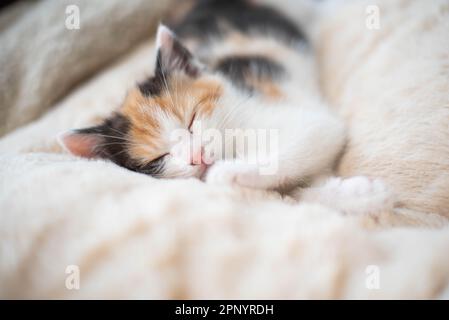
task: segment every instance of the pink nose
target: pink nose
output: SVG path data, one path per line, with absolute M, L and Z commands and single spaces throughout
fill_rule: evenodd
M 191 165 L 201 165 L 203 162 L 203 157 L 204 151 L 203 147 L 201 147 L 196 150 L 192 151 L 190 162 Z

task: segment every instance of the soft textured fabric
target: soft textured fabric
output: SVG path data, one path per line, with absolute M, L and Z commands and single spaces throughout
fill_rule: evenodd
M 339 174 L 344 176 L 365 175 L 380 177 L 395 190 L 402 208 L 415 212 L 439 214 L 449 219 L 449 28 L 449 0 L 426 1 L 412 0 L 395 0 L 391 1 L 356 1 L 351 5 L 340 7 L 339 14 L 335 15 L 335 7 L 330 6 L 323 18 L 324 22 L 320 27 L 316 45 L 321 74 L 323 92 L 331 103 L 343 115 L 349 126 L 349 144 L 339 166 Z M 376 6 L 379 11 L 379 29 L 369 29 L 366 24 L 370 16 L 369 6 Z
M 151 37 L 161 16 L 169 7 L 170 0 L 160 1 L 132 0 L 128 1 L 112 0 L 64 0 L 58 1 L 45 0 L 33 2 L 19 2 L 0 14 L 0 88 L 0 136 L 36 118 L 76 85 L 147 37 Z M 79 8 L 80 28 L 71 30 L 66 27 L 66 19 L 72 12 L 65 9 L 73 4 Z
M 208 185 L 196 180 L 158 180 L 132 172 L 100 160 L 83 160 L 63 153 L 55 139 L 58 132 L 95 123 L 119 105 L 125 90 L 147 75 L 154 61 L 153 45 L 150 41 L 70 94 L 42 117 L 0 139 L 0 298 L 349 298 L 449 298 L 449 230 L 444 212 L 424 212 L 430 202 L 439 203 L 444 184 L 433 183 L 426 198 L 410 196 L 408 182 L 398 173 L 381 177 L 392 183 L 402 203 L 393 215 L 349 217 L 322 206 L 305 203 L 297 204 L 276 194 Z M 340 170 L 345 174 L 360 173 L 371 175 L 379 173 L 377 166 L 359 168 L 374 156 L 358 149 L 366 145 L 357 141 L 373 124 L 388 105 L 390 115 L 400 114 L 401 123 L 407 124 L 407 112 L 401 112 L 401 105 L 413 105 L 414 112 L 409 113 L 411 121 L 419 110 L 427 115 L 425 101 L 432 102 L 432 107 L 447 111 L 447 98 L 439 90 L 420 88 L 426 78 L 441 82 L 437 87 L 444 87 L 445 60 L 425 59 L 440 53 L 447 41 L 447 23 L 441 19 L 426 33 L 405 27 L 396 33 L 388 29 L 379 29 L 386 34 L 377 41 L 379 51 L 352 34 L 364 26 L 365 2 L 345 2 L 318 24 L 314 41 L 319 52 L 323 90 L 327 98 L 349 120 L 351 141 L 357 142 L 353 150 L 349 144 L 343 159 Z M 379 5 L 385 6 L 386 22 L 396 25 L 413 16 L 420 21 L 435 21 L 435 7 L 420 5 L 420 0 L 396 1 L 396 5 L 387 5 L 391 0 L 378 0 Z M 364 142 L 377 157 L 388 156 L 392 165 L 401 160 L 402 154 L 390 155 L 391 148 L 403 148 L 404 140 L 394 135 L 379 135 Z M 428 167 L 415 167 L 417 179 L 448 174 L 439 165 L 445 161 L 445 144 L 426 154 L 419 148 L 415 157 L 427 157 Z M 426 123 L 431 122 L 438 127 L 444 119 L 443 114 L 434 118 L 423 118 L 424 126 L 406 127 L 406 132 L 413 137 L 414 131 L 425 134 L 424 144 L 448 135 L 448 129 L 429 130 Z M 67 266 L 78 265 L 80 272 L 80 288 L 72 291 L 66 288 Z M 421 43 L 418 51 L 409 52 L 405 43 Z M 411 96 L 403 93 L 406 83 L 417 87 Z M 407 71 L 416 67 L 414 78 Z M 378 124 L 379 133 L 388 125 Z M 401 13 L 401 6 L 408 6 L 407 12 Z M 447 17 L 447 11 L 439 9 L 441 15 Z M 420 64 L 429 61 L 428 68 Z

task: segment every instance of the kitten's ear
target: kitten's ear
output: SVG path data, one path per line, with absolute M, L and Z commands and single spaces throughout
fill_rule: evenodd
M 197 77 L 202 69 L 202 65 L 197 61 L 186 47 L 177 39 L 175 34 L 168 28 L 162 24 L 160 24 L 157 31 L 156 42 L 157 54 L 156 69 L 156 73 L 169 73 L 175 70 L 181 70 L 191 77 Z
M 72 154 L 78 156 L 86 158 L 91 158 L 100 157 L 101 153 L 98 147 L 105 142 L 104 140 L 100 133 L 99 134 L 100 127 L 93 127 L 79 130 L 75 130 L 63 133 L 58 136 L 58 141 L 61 146 L 66 150 Z

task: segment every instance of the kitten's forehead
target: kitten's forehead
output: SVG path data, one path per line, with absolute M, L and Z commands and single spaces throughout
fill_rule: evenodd
M 149 129 L 158 129 L 158 122 L 154 120 L 164 113 L 166 117 L 183 120 L 184 116 L 190 114 L 193 105 L 200 103 L 214 102 L 219 99 L 223 92 L 222 80 L 214 76 L 205 76 L 194 79 L 189 78 L 181 73 L 177 73 L 167 78 L 164 82 L 163 87 L 155 93 L 151 94 L 142 89 L 142 84 L 129 92 L 122 106 L 121 111 L 130 119 L 133 124 L 146 124 Z M 154 78 L 150 78 L 147 82 L 152 82 Z M 212 111 L 206 108 L 204 111 Z

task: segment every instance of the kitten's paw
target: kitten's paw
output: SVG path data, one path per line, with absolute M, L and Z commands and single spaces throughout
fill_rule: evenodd
M 392 194 L 385 184 L 379 179 L 374 179 L 363 176 L 357 176 L 348 178 L 331 178 L 323 185 L 319 187 L 306 189 L 300 199 L 304 201 L 318 202 L 334 208 L 346 214 L 354 215 L 359 214 L 379 213 L 385 210 L 390 210 L 393 206 L 393 198 Z
M 376 195 L 383 194 L 387 192 L 387 188 L 385 184 L 379 179 L 374 179 L 364 176 L 354 176 L 356 177 L 344 178 L 332 178 L 326 183 L 325 187 L 335 191 L 339 194 L 349 197 L 372 197 Z
M 205 182 L 212 184 L 219 184 L 238 185 L 242 186 L 249 187 L 254 174 L 254 167 L 247 164 L 243 162 L 235 161 L 219 161 L 214 164 L 208 171 L 206 175 Z
M 210 167 L 206 175 L 205 182 L 212 184 L 233 184 L 237 180 L 238 172 L 233 168 L 232 163 L 228 163 L 224 161 L 220 161 L 215 163 L 214 165 Z

